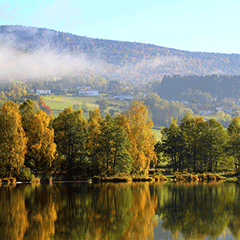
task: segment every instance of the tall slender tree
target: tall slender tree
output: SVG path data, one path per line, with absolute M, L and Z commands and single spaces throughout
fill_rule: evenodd
M 146 106 L 141 102 L 133 101 L 132 105 L 129 110 L 125 114 L 118 116 L 118 123 L 125 129 L 128 134 L 129 139 L 131 146 L 129 150 L 133 160 L 133 173 L 142 173 L 147 174 L 150 166 L 150 162 L 156 163 L 156 152 L 154 151 L 154 147 L 156 143 L 156 140 L 152 132 L 152 128 L 153 124 L 151 120 L 148 115 L 148 110 Z
M 25 156 L 25 160 L 24 165 L 34 171 L 36 171 L 35 166 L 35 162 L 33 156 L 32 157 L 31 147 L 34 143 L 33 144 L 32 139 L 35 143 L 35 139 L 34 137 L 32 138 L 29 136 L 32 128 L 31 129 L 33 117 L 36 112 L 33 101 L 29 99 L 19 106 L 19 109 L 21 116 L 22 125 L 28 139 L 27 144 L 27 152 Z
M 50 128 L 49 124 L 51 119 L 47 113 L 41 110 L 37 110 L 39 111 L 33 115 L 32 120 L 28 126 L 29 127 L 28 132 L 29 141 L 28 148 L 28 157 L 32 159 L 34 169 L 37 175 L 40 171 L 43 176 L 50 176 L 53 169 L 55 159 L 56 145 L 54 142 L 54 130 Z
M 99 165 L 100 173 L 106 173 L 107 176 L 114 175 L 121 173 L 130 173 L 132 166 L 132 160 L 131 156 L 127 151 L 130 146 L 127 134 L 123 127 L 118 124 L 115 119 L 108 114 L 105 118 L 101 123 L 101 132 L 98 137 L 97 142 L 98 147 L 95 150 L 95 155 L 97 156 Z
M 27 138 L 23 129 L 21 120 L 21 116 L 17 105 L 11 101 L 3 103 L 5 104 L 0 108 L 0 161 L 1 169 L 6 171 L 10 177 L 13 170 L 18 171 L 24 163 L 24 158 L 26 153 L 27 145 L 26 147 L 27 142 Z
M 227 150 L 228 154 L 234 157 L 235 161 L 235 168 L 238 169 L 240 165 L 240 120 L 238 116 L 237 116 L 233 118 L 232 119 L 227 129 L 228 134 L 229 136 L 229 140 L 227 146 Z
M 158 148 L 158 151 L 162 151 L 163 152 L 165 156 L 170 156 L 171 160 L 170 164 L 173 166 L 173 170 L 176 171 L 178 170 L 181 171 L 183 167 L 183 157 L 182 159 L 183 151 L 183 143 L 184 145 L 183 136 L 180 128 L 177 124 L 177 120 L 172 120 L 172 122 L 170 126 L 162 130 L 162 141 L 161 148 Z
M 66 165 L 67 177 L 68 179 L 72 179 L 74 176 L 86 174 L 89 163 L 87 156 L 86 148 L 87 130 L 87 121 L 83 117 L 81 110 L 77 111 L 73 110 L 69 107 L 62 112 L 60 112 L 59 116 L 53 120 L 52 126 L 54 130 L 55 134 L 55 141 L 57 145 L 57 150 L 61 156 L 62 155 L 65 160 Z

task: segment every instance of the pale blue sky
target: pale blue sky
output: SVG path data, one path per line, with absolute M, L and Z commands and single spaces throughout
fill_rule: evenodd
M 0 0 L 0 25 L 17 25 L 32 26 L 52 29 L 84 36 L 102 39 L 120 40 L 125 41 L 147 43 L 184 50 L 207 52 L 234 53 L 240 53 L 240 0 L 137 0 L 123 0 L 119 1 L 107 0 Z

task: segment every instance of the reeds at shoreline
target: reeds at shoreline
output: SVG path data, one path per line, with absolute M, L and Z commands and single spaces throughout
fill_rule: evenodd
M 211 173 L 194 174 L 190 173 L 179 173 L 178 172 L 174 173 L 175 177 L 172 179 L 175 181 L 186 181 L 190 182 L 199 181 L 209 181 L 207 182 L 213 181 L 217 181 L 224 180 L 224 178 L 217 174 Z

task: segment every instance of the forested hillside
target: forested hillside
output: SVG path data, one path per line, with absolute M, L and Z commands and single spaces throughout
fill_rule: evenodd
M 141 84 L 156 79 L 161 79 L 165 75 L 194 75 L 209 75 L 213 74 L 236 75 L 240 74 L 240 54 L 231 54 L 209 53 L 183 51 L 149 44 L 145 44 L 134 42 L 129 42 L 95 39 L 47 29 L 30 27 L 16 26 L 0 26 L 0 49 L 6 52 L 9 48 L 13 49 L 15 53 L 27 54 L 27 56 L 40 51 L 49 52 L 60 55 L 68 54 L 68 63 L 64 59 L 63 65 L 71 63 L 71 57 L 75 60 L 81 56 L 80 60 L 72 64 L 75 67 L 71 74 L 80 74 L 75 70 L 79 67 L 83 70 L 89 69 L 86 63 L 80 64 L 83 57 L 92 66 L 91 70 L 106 78 L 124 81 L 133 81 Z M 34 65 L 34 70 L 38 70 L 42 66 L 32 60 L 27 62 Z M 64 74 L 68 76 L 70 69 L 66 68 Z M 55 76 L 63 73 L 56 70 L 54 73 Z M 2 61 L 0 68 L 4 69 L 4 61 Z M 49 69 L 44 69 L 46 74 Z M 17 60 L 15 66 L 20 63 Z M 8 78 L 7 74 L 4 78 Z
M 175 75 L 173 76 L 165 76 L 162 80 L 157 82 L 149 83 L 150 88 L 159 94 L 162 98 L 166 99 L 171 100 L 175 99 L 176 100 L 184 99 L 184 93 L 190 91 L 194 92 L 197 90 L 204 92 L 208 92 L 219 100 L 226 98 L 239 99 L 240 95 L 239 88 L 240 90 L 240 76 L 213 75 L 201 76 L 196 75 L 188 76 L 183 76 Z

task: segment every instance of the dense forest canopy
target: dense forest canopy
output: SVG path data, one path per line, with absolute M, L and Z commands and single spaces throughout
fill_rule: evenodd
M 87 178 L 94 175 L 109 176 L 134 173 L 141 174 L 147 174 L 150 164 L 155 164 L 156 160 L 156 155 L 154 148 L 156 140 L 152 132 L 152 122 L 148 115 L 148 108 L 141 102 L 133 101 L 131 108 L 125 113 L 112 118 L 108 113 L 105 117 L 101 117 L 100 110 L 90 111 L 88 120 L 84 118 L 82 110 L 73 110 L 69 107 L 60 112 L 59 116 L 55 118 L 40 110 L 36 111 L 33 100 L 28 100 L 19 105 L 11 101 L 4 102 L 3 106 L 0 109 L 0 176 L 13 175 L 22 178 L 31 176 L 31 171 L 37 175 L 48 176 L 53 174 L 59 174 L 67 179 L 74 179 L 79 177 L 83 177 Z
M 240 54 L 230 54 L 208 53 L 184 51 L 158 46 L 133 42 L 129 42 L 95 39 L 41 28 L 17 26 L 0 26 L 0 42 L 1 50 L 5 55 L 10 49 L 11 54 L 7 55 L 8 63 L 8 67 L 12 65 L 12 61 L 22 66 L 22 69 L 14 73 L 5 74 L 5 78 L 12 76 L 17 76 L 21 77 L 26 68 L 30 71 L 32 67 L 38 75 L 46 77 L 46 74 L 59 75 L 73 74 L 77 75 L 82 71 L 87 69 L 111 79 L 115 79 L 123 81 L 134 81 L 142 84 L 154 80 L 163 78 L 164 75 L 194 75 L 192 74 L 203 75 L 219 74 L 230 75 L 240 75 L 240 69 L 239 64 L 240 58 Z M 48 67 L 43 62 L 38 60 L 42 57 L 47 61 Z M 55 70 L 51 72 L 51 70 L 48 66 L 54 66 L 55 63 Z M 13 53 L 16 55 L 12 60 L 10 56 Z M 28 66 L 25 65 L 26 59 L 29 59 Z
M 210 95 L 220 100 L 226 98 L 231 98 L 240 99 L 239 87 L 240 88 L 240 75 L 213 75 L 209 75 L 203 76 L 195 75 L 179 76 L 181 75 L 167 76 L 163 77 L 162 81 L 157 81 L 153 82 L 148 86 L 152 89 L 154 88 L 157 93 L 163 98 L 169 100 L 178 100 L 183 99 L 182 94 L 188 92 L 190 88 L 193 93 L 197 90 L 204 92 L 210 93 Z

